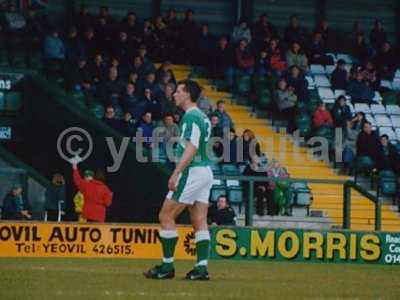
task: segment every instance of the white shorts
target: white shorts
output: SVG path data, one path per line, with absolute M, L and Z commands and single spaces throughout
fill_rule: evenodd
M 209 201 L 210 191 L 213 184 L 213 174 L 211 168 L 207 166 L 200 166 L 196 167 L 191 167 L 182 172 L 178 178 L 177 187 L 175 191 L 169 191 L 166 197 L 167 198 L 184 204 L 193 205 L 196 201 L 199 202 L 208 204 Z

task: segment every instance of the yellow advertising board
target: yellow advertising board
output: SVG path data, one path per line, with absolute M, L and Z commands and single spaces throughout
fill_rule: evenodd
M 150 259 L 163 257 L 159 237 L 159 227 L 154 225 L 126 224 L 122 225 L 118 224 L 58 223 L 16 223 L 0 222 L 0 257 L 101 257 Z M 190 260 L 195 259 L 195 247 L 193 230 L 189 227 L 178 227 L 179 238 L 175 253 L 177 259 Z

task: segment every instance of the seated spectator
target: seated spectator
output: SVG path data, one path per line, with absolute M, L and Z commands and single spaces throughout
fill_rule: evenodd
M 78 169 L 77 165 L 79 161 L 77 158 L 72 158 L 71 162 L 73 170 L 73 179 L 76 186 L 78 190 L 82 193 L 84 200 L 83 206 L 82 217 L 88 221 L 86 222 L 105 222 L 106 216 L 106 209 L 112 204 L 112 200 L 113 194 L 107 186 L 102 181 L 94 179 L 94 172 L 90 170 L 86 170 L 84 173 L 84 178 L 82 178 Z
M 260 216 L 264 216 L 267 208 L 268 211 L 269 216 L 272 214 L 271 203 L 271 194 L 268 188 L 268 182 L 256 181 L 254 184 L 254 192 L 255 202 L 256 214 Z M 266 171 L 265 167 L 261 166 L 259 157 L 256 155 L 251 156 L 250 164 L 245 168 L 243 172 L 243 176 L 248 176 L 267 177 L 268 175 Z M 248 196 L 249 184 L 250 183 L 246 182 L 243 185 L 243 189 L 244 195 Z
M 271 67 L 270 66 L 270 61 L 268 57 L 268 54 L 266 50 L 261 50 L 257 59 L 255 67 L 256 71 L 256 74 L 258 78 L 265 78 L 270 72 Z
M 145 67 L 143 61 L 143 59 L 138 55 L 137 55 L 133 58 L 133 62 L 127 66 L 127 73 L 134 73 L 138 75 L 138 77 L 139 81 L 143 79 L 146 73 Z
M 294 92 L 296 95 L 299 101 L 308 101 L 309 99 L 308 81 L 306 79 L 304 75 L 301 71 L 298 66 L 292 66 L 289 71 L 286 77 L 287 82 L 288 86 L 294 88 Z
M 245 129 L 243 132 L 242 136 L 243 150 L 243 161 L 246 162 L 250 162 L 251 158 L 251 157 L 255 155 L 259 157 L 261 154 L 260 145 L 257 140 L 253 131 L 249 129 Z
M 106 106 L 105 114 L 103 120 L 106 124 L 115 130 L 120 131 L 121 127 L 121 125 L 120 120 L 116 119 L 115 115 L 115 111 L 113 107 L 114 106 L 108 106 L 107 108 Z
M 114 43 L 113 44 L 112 55 L 120 61 L 122 65 L 124 65 L 128 64 L 129 60 L 132 55 L 132 46 L 129 41 L 127 32 L 123 31 L 122 30 L 119 34 L 119 40 Z
M 176 106 L 173 94 L 175 90 L 175 85 L 173 84 L 167 84 L 164 89 L 164 91 L 159 100 L 161 104 L 161 109 L 164 114 L 173 114 L 179 110 L 180 109 Z
M 131 83 L 128 83 L 126 87 L 126 91 L 125 95 L 121 98 L 121 102 L 123 110 L 127 112 L 130 112 L 131 116 L 138 121 L 138 117 L 143 113 L 144 109 L 144 105 L 141 105 L 141 104 L 138 98 L 136 97 L 135 92 L 135 85 Z
M 372 127 L 370 122 L 366 121 L 363 126 L 362 130 L 359 134 L 357 138 L 356 146 L 357 152 L 357 157 L 364 156 L 369 156 L 375 163 L 378 161 L 379 157 L 379 140 L 378 136 L 376 132 L 372 130 Z
M 359 64 L 363 65 L 367 60 L 371 58 L 372 54 L 371 50 L 367 44 L 364 39 L 364 35 L 359 33 L 356 37 L 355 41 L 352 43 L 354 44 L 352 52 L 352 56 L 357 60 Z
M 44 57 L 47 61 L 56 62 L 61 62 L 65 60 L 65 47 L 63 42 L 59 36 L 59 32 L 57 29 L 53 29 L 50 33 L 46 38 L 44 42 L 44 47 L 43 49 L 44 53 Z
M 333 127 L 333 122 L 332 117 L 330 113 L 326 108 L 325 103 L 321 102 L 320 102 L 316 111 L 314 112 L 313 119 L 314 126 L 317 130 L 323 127 L 327 127 L 329 128 Z
M 246 20 L 242 19 L 240 19 L 238 23 L 234 28 L 231 36 L 231 40 L 233 44 L 240 44 L 238 43 L 242 40 L 246 40 L 247 44 L 250 44 L 251 42 L 251 32 L 250 28 L 249 28 Z
M 92 60 L 95 56 L 97 54 L 101 53 L 101 49 L 98 46 L 98 45 L 93 28 L 88 28 L 85 33 L 84 37 L 82 40 L 82 44 L 83 48 L 84 56 L 88 60 Z
M 236 225 L 236 215 L 233 209 L 230 207 L 228 198 L 224 195 L 220 195 L 217 200 L 216 204 L 211 205 L 209 209 L 208 217 L 209 221 L 211 224 L 222 225 Z
M 136 127 L 135 126 L 135 121 L 129 111 L 128 111 L 124 113 L 123 121 L 122 119 L 120 122 L 120 130 L 124 137 L 132 137 L 134 136 Z
M 345 67 L 345 61 L 341 59 L 339 59 L 336 66 L 335 70 L 332 72 L 331 77 L 331 81 L 332 89 L 334 90 L 338 89 L 345 90 L 347 89 L 348 80 L 349 76 L 347 71 Z
M 61 174 L 57 173 L 52 177 L 52 184 L 50 188 L 46 189 L 45 199 L 45 203 L 44 207 L 47 214 L 47 221 L 58 221 L 59 209 L 62 209 L 61 202 L 62 200 L 65 206 L 66 195 L 65 192 L 65 179 Z
M 198 65 L 203 67 L 207 69 L 209 69 L 210 65 L 210 61 L 209 58 L 211 54 L 214 47 L 215 41 L 215 39 L 213 35 L 209 32 L 209 28 L 207 24 L 203 24 L 200 30 L 200 34 L 197 41 L 198 44 L 195 55 L 196 56 L 196 60 L 195 60 Z
M 278 35 L 276 30 L 272 23 L 268 21 L 268 17 L 266 13 L 260 15 L 259 19 L 254 25 L 252 31 L 252 38 L 255 43 L 257 49 L 262 49 L 263 45 L 266 40 L 272 40 L 272 39 L 277 37 Z
M 239 45 L 236 49 L 235 51 L 236 63 L 236 68 L 237 66 L 239 72 L 242 73 L 249 75 L 253 74 L 254 71 L 255 59 L 251 49 L 249 48 L 246 40 L 242 39 L 239 43 Z
M 138 89 L 137 94 L 138 92 L 139 97 L 143 97 L 146 89 L 149 89 L 154 96 L 155 96 L 156 88 L 157 88 L 156 79 L 155 73 L 151 72 L 147 74 L 144 80 L 139 83 Z
M 84 53 L 83 51 L 83 47 L 79 37 L 78 36 L 78 32 L 76 28 L 72 26 L 69 31 L 66 39 L 64 45 L 65 43 L 65 57 L 68 62 L 73 64 L 78 62 L 78 60 L 82 58 Z
M 103 60 L 103 58 L 101 54 L 96 54 L 93 60 L 93 63 L 90 63 L 89 66 L 90 72 L 92 76 L 92 81 L 96 84 L 100 82 L 104 81 L 105 77 L 106 77 L 107 69 L 106 65 Z
M 354 129 L 358 130 L 358 132 L 361 132 L 363 128 L 364 124 L 367 120 L 366 121 L 365 113 L 363 112 L 357 112 L 355 116 L 351 121 Z
M 297 15 L 291 15 L 289 21 L 289 25 L 285 28 L 284 37 L 285 42 L 289 45 L 296 41 L 300 43 L 304 43 L 306 40 L 306 36 L 307 34 L 305 29 L 301 26 L 300 27 L 299 21 Z
M 344 164 L 345 169 L 349 169 L 355 157 L 356 153 L 356 144 L 357 138 L 361 130 L 356 126 L 354 126 L 355 119 L 351 120 L 347 120 L 346 122 L 346 126 L 344 134 L 343 145 L 342 159 Z
M 380 88 L 380 78 L 376 69 L 372 61 L 367 61 L 363 70 L 363 74 L 364 80 L 371 89 L 375 90 L 379 90 Z
M 109 73 L 107 79 L 103 80 L 99 85 L 97 91 L 98 96 L 102 102 L 105 106 L 110 105 L 118 105 L 119 99 L 122 95 L 124 88 L 122 83 L 119 79 L 118 75 L 118 71 L 115 67 L 109 68 Z
M 126 32 L 128 36 L 128 40 L 132 43 L 132 47 L 135 48 L 137 47 L 137 38 L 140 28 L 139 29 L 140 26 L 137 21 L 137 17 L 135 13 L 136 12 L 130 11 L 127 15 L 122 21 L 119 27 L 121 32 Z
M 164 116 L 162 125 L 156 128 L 158 138 L 160 139 L 160 147 L 163 152 L 165 152 L 168 148 L 169 150 L 173 149 L 175 145 L 178 141 L 180 134 L 179 126 L 178 125 L 174 123 L 173 115 L 171 114 L 165 114 Z
M 88 65 L 87 64 L 86 59 L 82 58 L 78 60 L 77 66 L 76 66 L 69 72 L 68 73 L 66 80 L 66 82 L 68 90 L 83 91 L 83 92 L 92 90 L 92 76 Z
M 347 92 L 348 95 L 352 97 L 352 102 L 371 103 L 374 96 L 374 92 L 368 85 L 364 80 L 363 72 L 359 71 L 355 74 L 356 78 L 351 80 L 348 85 Z
M 180 41 L 182 44 L 184 51 L 183 53 L 186 58 L 187 59 L 191 60 L 192 58 L 193 53 L 195 52 L 194 49 L 196 45 L 192 41 L 193 37 L 197 35 L 198 33 L 198 24 L 195 20 L 194 18 L 194 14 L 193 10 L 189 9 L 187 10 L 186 10 L 184 19 L 180 24 Z
M 143 99 L 145 103 L 144 107 L 144 111 L 149 112 L 151 113 L 152 119 L 152 120 L 157 121 L 163 120 L 162 119 L 162 107 L 160 101 L 158 101 L 158 99 L 154 97 L 150 89 L 146 88 L 144 91 L 144 97 Z
M 382 47 L 387 41 L 387 36 L 385 30 L 381 21 L 379 20 L 375 20 L 374 26 L 370 33 L 369 38 L 372 47 L 377 51 L 382 48 Z
M 23 190 L 21 184 L 15 184 L 12 188 L 12 190 L 7 194 L 3 200 L 2 217 L 3 220 L 29 220 L 33 218 L 30 212 L 30 207 L 29 203 L 23 194 Z
M 286 59 L 288 66 L 289 67 L 296 66 L 300 68 L 304 73 L 308 73 L 308 60 L 306 56 L 302 51 L 300 44 L 297 42 L 295 42 L 291 44 L 291 49 L 287 51 L 286 55 Z
M 197 101 L 197 106 L 204 114 L 208 115 L 213 112 L 213 107 L 211 102 L 209 98 L 204 95 L 204 91 L 203 90 L 198 100 Z
M 144 141 L 143 143 L 144 147 L 149 148 L 151 147 L 153 139 L 153 134 L 154 128 L 152 122 L 152 116 L 151 112 L 145 112 L 142 117 L 142 118 L 137 124 L 137 132 L 139 132 L 142 136 Z
M 378 169 L 381 170 L 390 170 L 394 172 L 399 175 L 400 173 L 400 158 L 398 153 L 395 147 L 389 141 L 389 137 L 385 134 L 380 137 L 380 142 L 378 150 L 377 165 Z
M 238 161 L 238 140 L 235 129 L 234 128 L 230 128 L 229 131 L 229 155 L 227 158 L 225 154 L 223 157 L 223 163 L 235 163 L 235 165 Z M 224 151 L 226 151 L 225 148 Z
M 281 165 L 277 160 L 273 159 L 271 163 L 267 167 L 266 173 L 268 177 L 276 179 L 278 181 L 272 181 L 272 180 L 268 182 L 268 188 L 272 196 L 273 201 L 273 205 L 270 205 L 276 210 L 271 214 L 286 215 L 291 215 L 290 209 L 291 203 L 291 194 L 289 186 L 284 188 L 280 185 L 280 180 L 286 180 L 289 176 L 287 169 L 281 166 Z M 281 198 L 280 196 L 281 192 L 283 194 Z
M 322 34 L 319 32 L 315 32 L 312 39 L 310 46 L 309 44 L 308 55 L 310 63 L 311 64 L 315 64 L 324 65 L 333 64 L 333 60 L 328 56 L 324 53 L 326 53 L 325 42 L 323 39 Z
M 220 123 L 221 128 L 233 128 L 234 126 L 233 122 L 230 116 L 225 111 L 224 102 L 223 100 L 219 100 L 217 103 L 217 107 L 215 111 L 214 110 L 214 114 L 218 116 L 219 120 L 219 125 Z
M 294 92 L 294 88 L 288 86 L 286 80 L 282 78 L 278 82 L 278 87 L 276 91 L 276 97 L 275 97 L 279 111 L 285 114 L 285 117 L 288 122 L 288 133 L 293 133 L 295 129 L 295 121 L 294 123 L 296 112 L 297 112 L 296 108 L 297 100 L 298 99 Z
M 96 39 L 98 50 L 106 56 L 112 55 L 111 54 L 111 42 L 113 38 L 113 31 L 112 24 L 107 23 L 107 19 L 104 17 L 99 17 L 96 22 L 94 27 Z
M 272 70 L 275 75 L 280 76 L 282 75 L 284 71 L 286 71 L 287 67 L 287 63 L 286 63 L 284 55 L 279 46 L 278 40 L 276 39 L 272 39 L 269 44 L 269 48 L 270 64 Z
M 345 128 L 347 125 L 347 121 L 351 120 L 352 116 L 352 114 L 350 108 L 346 103 L 346 99 L 345 96 L 341 96 L 336 99 L 334 106 L 331 111 L 331 114 L 333 119 L 333 123 L 335 127 Z
M 220 127 L 219 120 L 218 116 L 216 114 L 212 114 L 210 117 L 211 125 L 211 134 L 210 138 L 212 142 L 213 140 L 213 145 L 212 145 L 214 153 L 218 158 L 222 156 L 223 152 L 223 146 L 221 142 L 220 141 L 216 141 L 215 138 L 217 138 L 222 139 L 224 136 L 223 129 Z
M 227 86 L 229 90 L 233 87 L 233 66 L 235 62 L 234 53 L 232 49 L 228 44 L 228 39 L 223 35 L 219 40 L 216 48 L 212 57 L 213 61 L 212 62 L 212 72 L 216 79 L 224 79 Z
M 398 65 L 398 61 L 394 52 L 389 42 L 385 42 L 381 48 L 377 51 L 377 54 L 375 58 L 375 63 L 382 78 L 382 79 L 387 80 L 392 80 L 393 78 Z
M 330 52 L 336 52 L 338 40 L 338 37 L 334 30 L 332 30 L 328 23 L 326 19 L 323 19 L 315 31 L 321 33 L 325 45 L 325 49 Z
M 169 82 L 172 83 L 176 84 L 176 80 L 172 67 L 171 63 L 169 61 L 165 61 L 165 62 L 161 64 L 159 68 L 156 72 L 156 81 L 162 81 L 168 73 L 169 77 Z
M 164 23 L 161 15 L 155 17 L 153 25 L 153 33 L 155 41 L 155 47 L 149 48 L 151 52 L 150 56 L 158 60 L 158 61 L 163 60 L 167 57 L 167 48 L 168 50 L 167 43 L 168 45 L 167 36 L 167 25 Z
M 149 57 L 148 58 L 147 48 L 144 44 L 139 47 L 138 54 L 141 59 L 143 63 L 143 67 L 145 75 L 146 74 L 153 73 L 155 72 L 155 68 L 154 65 Z
M 128 78 L 127 83 L 131 83 L 132 84 L 136 87 L 136 86 L 138 83 L 138 79 L 139 77 L 137 73 L 131 72 L 132 73 L 128 73 Z M 136 89 L 135 90 L 136 92 Z

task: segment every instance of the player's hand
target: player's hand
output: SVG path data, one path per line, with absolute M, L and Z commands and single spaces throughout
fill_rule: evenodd
M 168 187 L 170 191 L 175 191 L 176 189 L 177 184 L 178 180 L 178 174 L 172 174 L 168 182 Z

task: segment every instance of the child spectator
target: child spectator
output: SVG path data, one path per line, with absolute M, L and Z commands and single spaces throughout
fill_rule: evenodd
M 314 112 L 313 119 L 315 129 L 321 129 L 322 127 L 326 127 L 330 128 L 333 127 L 333 122 L 332 117 L 329 111 L 326 110 L 326 108 L 325 103 L 321 102 L 320 102 L 316 111 Z

